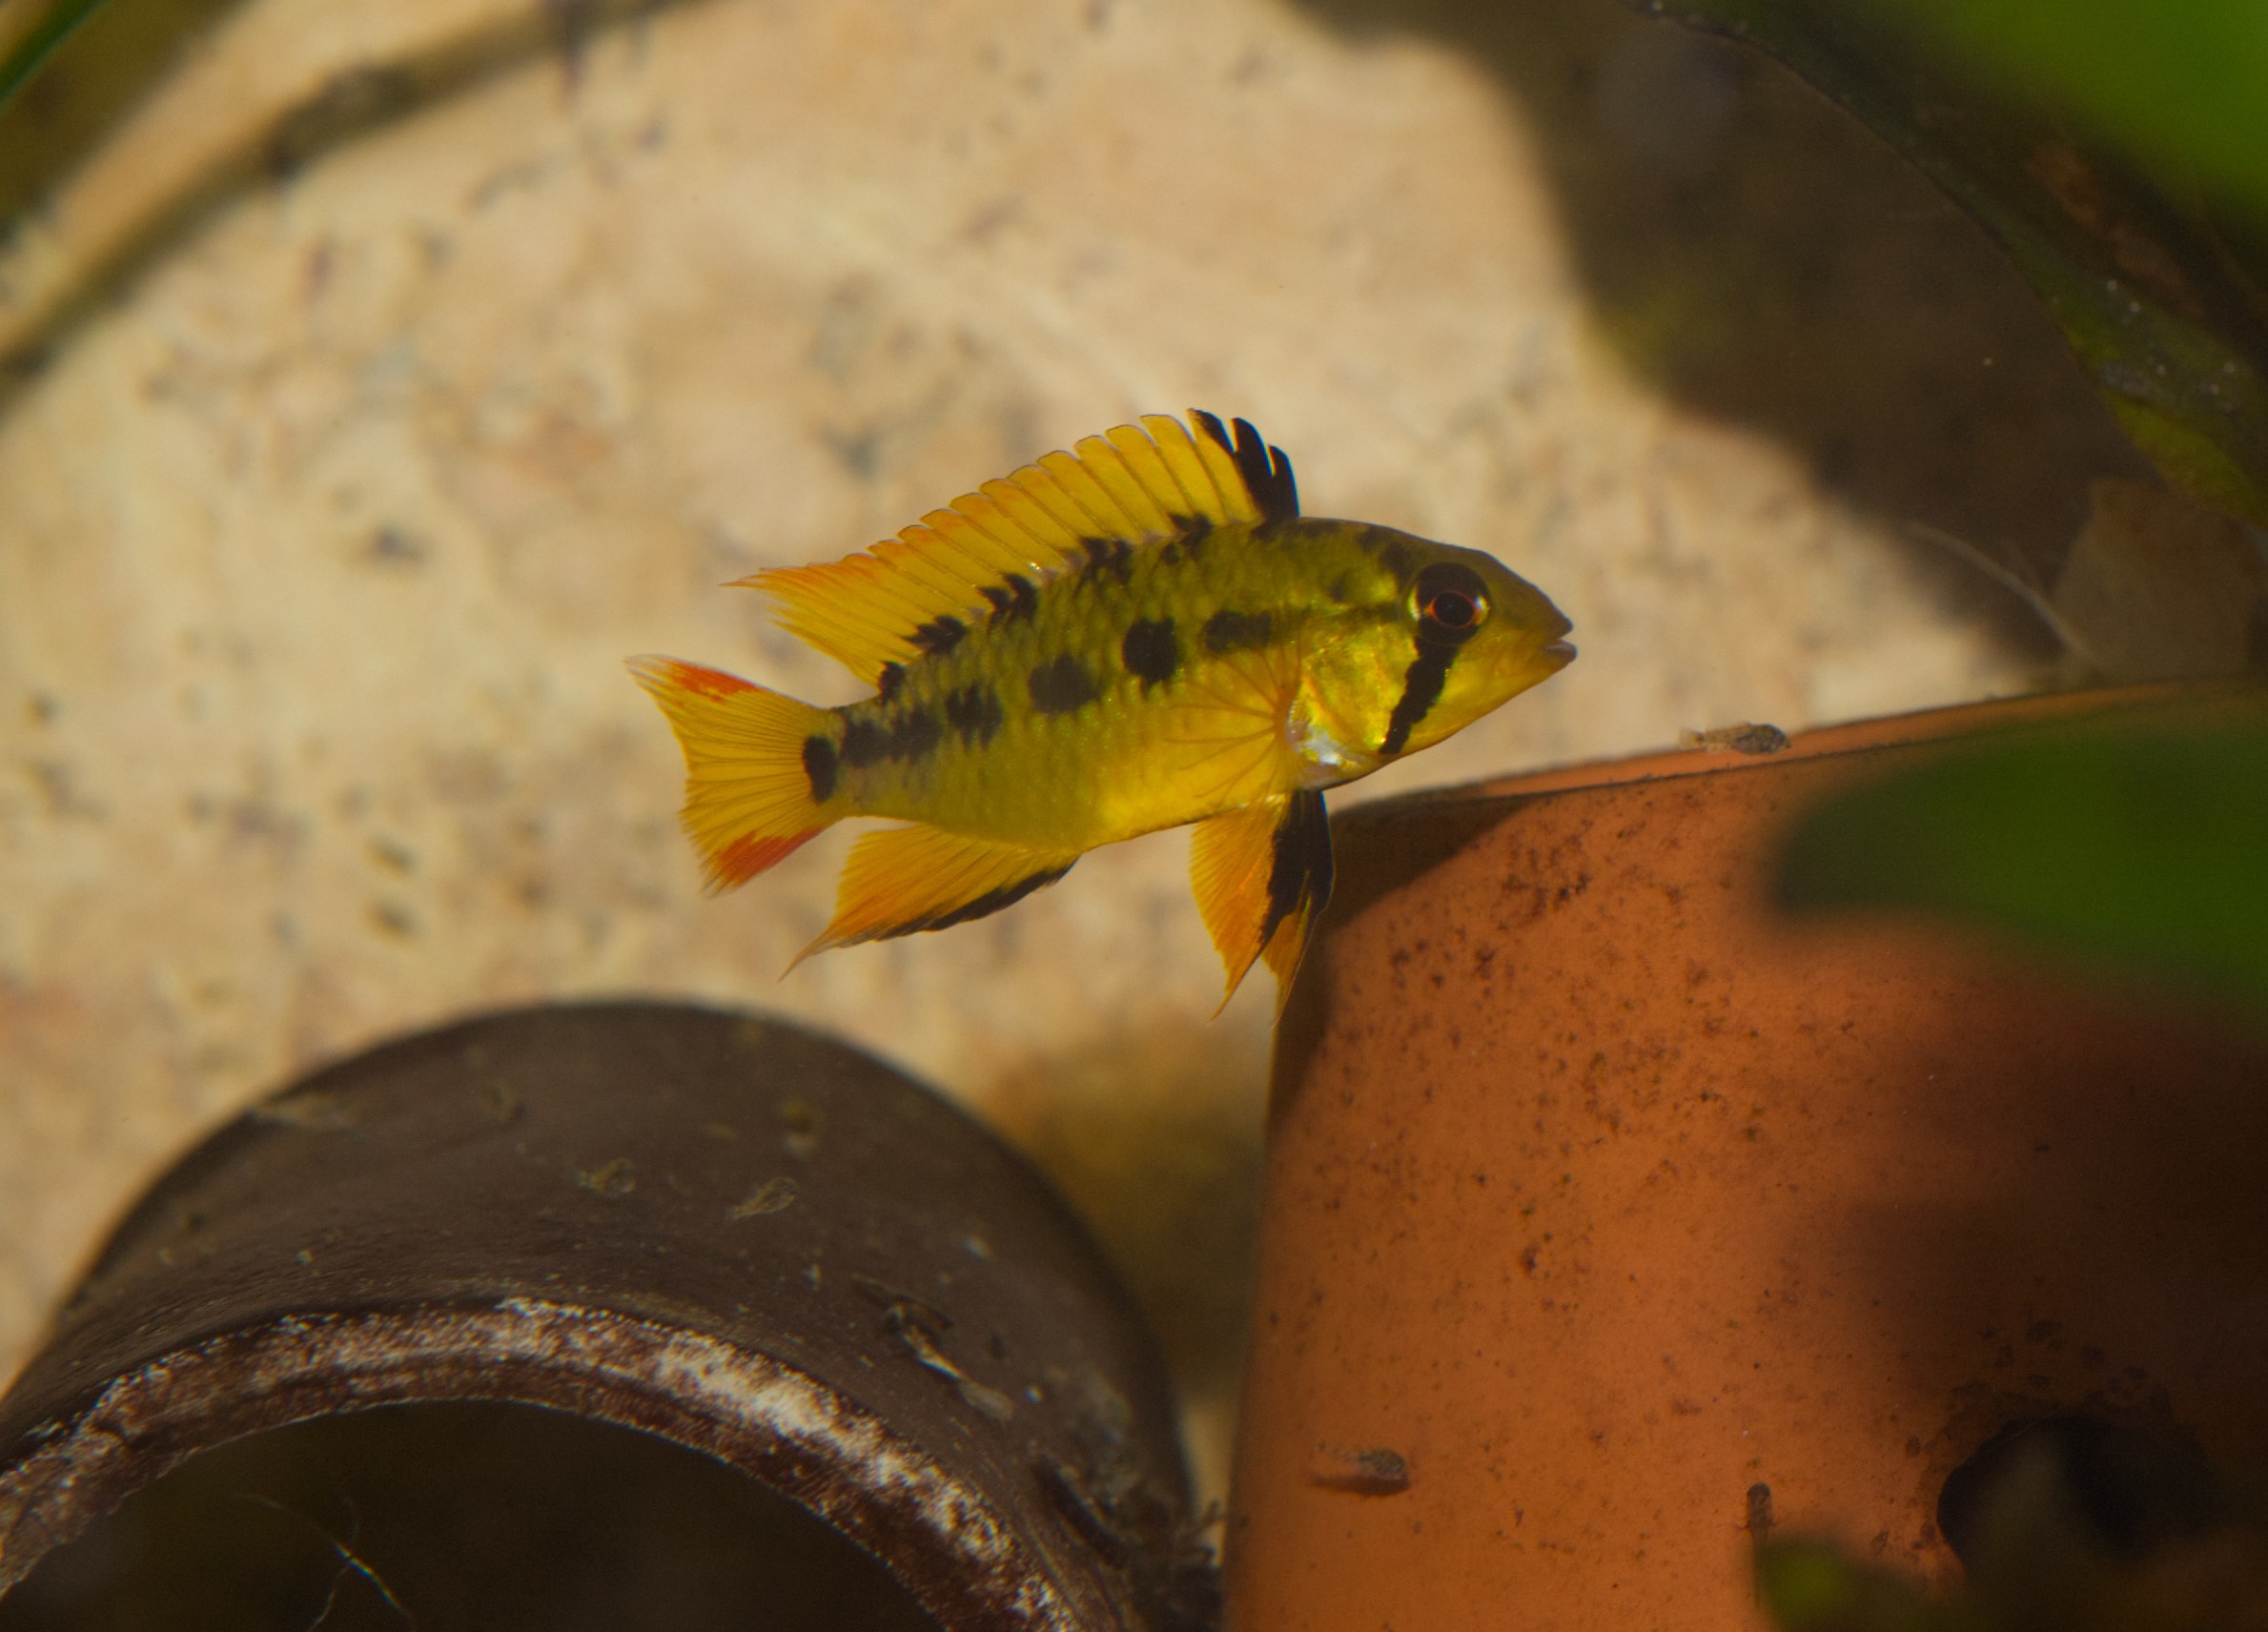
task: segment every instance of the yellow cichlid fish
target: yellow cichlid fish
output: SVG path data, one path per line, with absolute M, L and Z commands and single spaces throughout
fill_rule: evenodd
M 877 685 L 875 697 L 834 709 L 813 706 L 716 670 L 663 657 L 630 662 L 673 725 L 689 768 L 683 823 L 702 854 L 712 891 L 740 887 L 840 819 L 871 815 L 912 823 L 862 837 L 845 866 L 833 921 L 806 952 L 971 922 L 1058 880 L 1090 848 L 1192 822 L 1196 902 L 1235 989 L 1262 956 L 1287 990 L 1333 876 L 1322 792 L 1440 741 L 1567 664 L 1569 622 L 1542 593 L 1488 555 L 1363 523 L 1299 517 L 1290 462 L 1247 422 L 1192 411 L 1189 424 L 1154 415 L 1049 455 L 841 562 L 760 572 L 742 581 L 771 598 L 783 626 Z

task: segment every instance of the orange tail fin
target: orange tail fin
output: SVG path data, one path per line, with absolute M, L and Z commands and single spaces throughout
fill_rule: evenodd
M 769 868 L 846 813 L 830 793 L 834 764 L 828 712 L 713 669 L 666 658 L 644 657 L 628 660 L 633 676 L 659 703 L 677 737 L 687 764 L 686 797 L 680 821 L 703 856 L 705 884 L 712 893 L 733 888 Z M 824 779 L 810 765 L 806 745 L 815 739 L 827 744 Z

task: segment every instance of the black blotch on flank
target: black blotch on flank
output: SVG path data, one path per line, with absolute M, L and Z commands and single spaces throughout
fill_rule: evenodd
M 1011 622 L 1031 616 L 1036 609 L 1036 591 L 1032 581 L 1021 575 L 1009 575 L 1001 585 L 981 586 L 981 592 L 991 607 L 991 621 L 996 622 Z
M 806 739 L 802 752 L 802 763 L 807 774 L 813 802 L 822 804 L 831 797 L 837 779 L 837 755 L 833 743 L 825 736 L 815 735 Z
M 1059 880 L 1071 869 L 1067 866 L 1035 873 L 988 892 L 948 911 L 889 929 L 880 938 L 889 938 L 920 931 L 943 929 L 988 916 L 1013 905 L 1036 890 Z
M 1380 752 L 1390 755 L 1402 751 L 1414 727 L 1423 720 L 1440 695 L 1448 670 L 1460 648 L 1453 645 L 1420 644 L 1417 657 L 1405 673 L 1403 689 L 1392 712 Z
M 1074 711 L 1095 701 L 1100 694 L 1094 677 L 1077 658 L 1065 653 L 1036 666 L 1030 673 L 1029 685 L 1032 704 L 1039 713 L 1052 715 Z
M 1262 646 L 1268 643 L 1273 633 L 1272 616 L 1266 612 L 1251 613 L 1224 609 L 1210 617 L 1203 627 L 1203 641 L 1208 653 L 1223 655 Z
M 1180 660 L 1177 633 L 1173 619 L 1141 620 L 1131 625 L 1121 643 L 1120 654 L 1124 667 L 1140 681 L 1144 689 L 1169 682 L 1178 670 Z
M 1265 947 L 1285 920 L 1304 908 L 1312 914 L 1319 914 L 1328 901 L 1333 885 L 1334 867 L 1327 813 L 1319 791 L 1301 788 L 1292 794 L 1284 815 L 1273 836 L 1267 911 L 1259 943 Z
M 1108 574 L 1123 584 L 1131 577 L 1133 545 L 1122 538 L 1087 537 L 1080 541 L 1088 558 L 1083 571 L 1089 575 Z
M 988 745 L 1005 724 L 1004 708 L 997 694 L 988 685 L 977 683 L 948 694 L 944 705 L 947 722 L 964 742 L 980 746 Z
M 941 616 L 916 627 L 911 637 L 915 644 L 930 655 L 939 655 L 950 652 L 959 644 L 967 633 L 967 625 L 961 619 L 950 616 Z
M 906 672 L 903 664 L 893 662 L 884 663 L 877 676 L 878 700 L 887 703 L 896 694 L 904 681 Z

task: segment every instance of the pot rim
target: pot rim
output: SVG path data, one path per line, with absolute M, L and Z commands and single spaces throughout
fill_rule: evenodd
M 1768 753 L 1679 747 L 1520 772 L 1356 806 L 1350 815 L 1428 800 L 1462 801 L 1557 793 L 1715 773 L 1761 769 L 1803 760 L 1891 747 L 2013 725 L 2089 720 L 2111 714 L 2239 698 L 2260 692 L 2259 681 L 2246 677 L 2221 681 L 2176 681 L 1987 699 L 1808 727 L 1788 733 L 1788 746 Z

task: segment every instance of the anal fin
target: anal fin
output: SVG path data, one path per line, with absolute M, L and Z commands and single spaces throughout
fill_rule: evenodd
M 828 949 L 951 927 L 994 913 L 1063 877 L 1078 855 L 1037 851 L 1025 847 L 969 836 L 920 824 L 868 833 L 852 848 L 840 881 L 835 915 L 824 933 L 800 954 L 795 963 Z
M 1315 920 L 1330 898 L 1333 868 L 1328 819 L 1320 792 L 1303 789 L 1261 800 L 1200 823 L 1192 839 L 1192 878 L 1200 911 L 1227 970 L 1228 996 L 1233 996 L 1254 961 L 1263 957 L 1279 981 L 1278 1010 L 1289 992 Z

